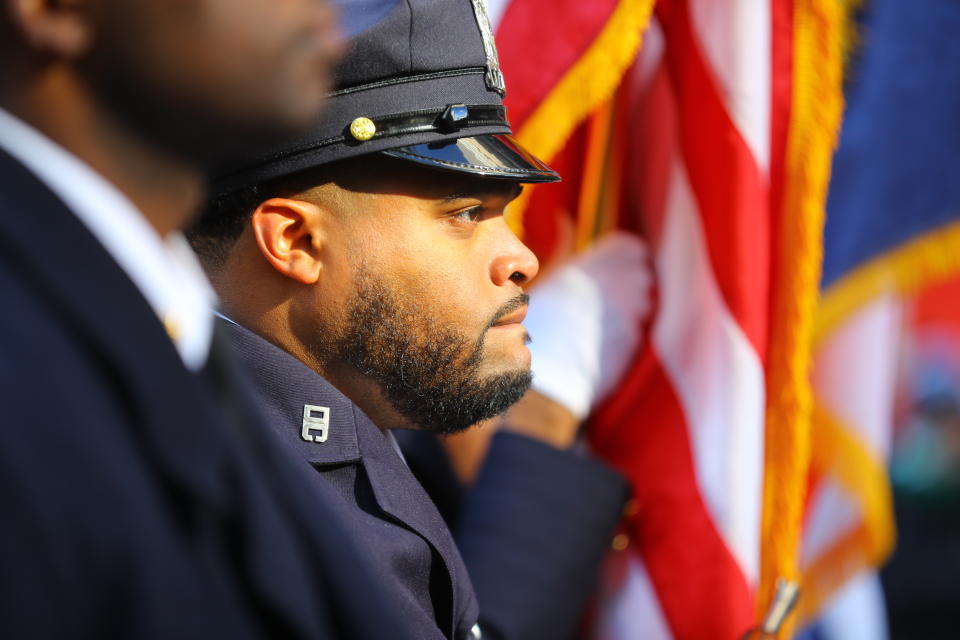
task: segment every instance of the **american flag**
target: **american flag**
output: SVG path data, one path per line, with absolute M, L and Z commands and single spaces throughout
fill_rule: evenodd
M 770 602 L 775 578 L 795 579 L 809 457 L 810 365 L 826 184 L 841 108 L 843 10 L 836 2 L 798 1 L 739 2 L 712 0 L 501 0 L 488 2 L 507 85 L 506 105 L 519 141 L 563 173 L 565 183 L 526 191 L 515 212 L 525 240 L 547 264 L 568 243 L 580 249 L 606 230 L 617 227 L 642 233 L 652 249 L 656 306 L 644 329 L 644 346 L 618 390 L 592 416 L 588 437 L 595 452 L 629 477 L 635 494 L 608 562 L 588 634 L 595 638 L 737 638 L 755 624 Z

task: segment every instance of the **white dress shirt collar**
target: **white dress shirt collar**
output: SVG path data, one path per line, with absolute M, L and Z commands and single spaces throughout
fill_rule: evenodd
M 163 324 L 188 368 L 198 371 L 207 361 L 213 330 L 213 308 L 216 298 L 191 249 L 181 233 L 175 231 L 163 239 L 125 195 L 81 160 L 32 127 L 0 108 L 0 147 L 24 165 L 64 202 L 95 237 L 137 287 Z

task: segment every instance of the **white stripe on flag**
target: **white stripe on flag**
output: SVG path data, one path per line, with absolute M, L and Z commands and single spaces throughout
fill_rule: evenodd
M 771 17 L 769 1 L 743 0 L 691 0 L 691 16 L 696 38 L 703 46 L 705 56 L 720 87 L 727 110 L 751 151 L 763 176 L 769 176 L 771 89 Z
M 628 551 L 614 554 L 608 561 L 619 566 L 611 568 L 613 573 L 625 575 L 621 588 L 603 602 L 603 607 L 598 618 L 598 626 L 590 636 L 596 640 L 674 640 L 669 626 L 659 604 L 656 592 L 651 582 L 641 559 L 635 553 Z
M 877 298 L 851 316 L 821 344 L 816 353 L 813 386 L 818 403 L 837 416 L 874 455 L 879 462 L 885 462 L 889 456 L 899 348 L 902 331 L 902 300 L 897 296 L 885 295 Z
M 653 332 L 653 342 L 680 400 L 687 422 L 699 486 L 716 525 L 751 586 L 756 585 L 759 571 L 759 530 L 763 465 L 764 376 L 759 358 L 725 304 L 710 265 L 701 224 L 686 173 L 675 156 L 667 199 L 663 235 L 656 259 L 661 305 Z
M 833 480 L 825 478 L 815 491 L 808 497 L 809 511 L 801 546 L 800 565 L 802 570 L 808 568 L 818 557 L 831 548 L 845 536 L 849 534 L 861 522 L 861 514 L 858 504 Z

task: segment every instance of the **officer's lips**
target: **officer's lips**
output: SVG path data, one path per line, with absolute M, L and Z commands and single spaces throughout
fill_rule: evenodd
M 521 326 L 524 319 L 527 313 L 527 307 L 524 306 L 504 316 L 493 323 L 492 327 L 497 328 L 507 328 Z

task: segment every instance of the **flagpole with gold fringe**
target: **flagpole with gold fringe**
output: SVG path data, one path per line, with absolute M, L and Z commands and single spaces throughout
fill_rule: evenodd
M 810 379 L 815 315 L 817 307 L 821 269 L 826 196 L 833 153 L 836 146 L 843 107 L 844 42 L 849 18 L 849 6 L 835 0 L 796 0 L 793 11 L 793 75 L 791 110 L 785 163 L 783 199 L 780 209 L 777 260 L 773 293 L 767 389 L 763 507 L 761 527 L 761 568 L 758 595 L 758 616 L 769 610 L 780 579 L 799 584 L 799 552 L 811 451 L 811 422 L 813 399 Z M 777 637 L 790 638 L 794 633 L 795 619 L 787 618 Z

